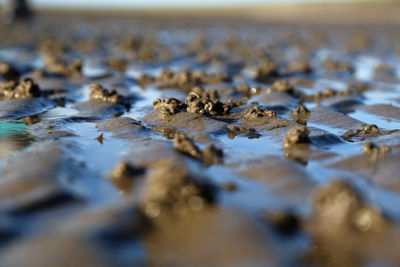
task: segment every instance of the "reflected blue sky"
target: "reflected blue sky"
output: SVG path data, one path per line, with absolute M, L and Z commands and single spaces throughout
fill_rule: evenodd
M 244 6 L 264 4 L 285 3 L 323 2 L 343 2 L 347 0 L 246 0 L 248 1 L 242 0 L 146 0 L 148 1 L 138 0 L 134 1 L 130 0 L 115 0 L 111 1 L 107 0 L 67 0 L 69 1 L 61 0 L 30 0 L 37 7 L 61 7 L 80 8 L 85 7 L 108 8 L 106 9 L 113 8 L 158 8 L 195 7 L 232 6 Z

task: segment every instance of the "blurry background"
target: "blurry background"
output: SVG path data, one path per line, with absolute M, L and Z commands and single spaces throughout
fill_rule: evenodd
M 105 0 L 0 0 L 1 15 L 3 19 L 12 9 L 12 3 L 27 2 L 37 14 L 44 13 L 69 13 L 82 15 L 95 14 L 133 15 L 137 16 L 152 15 L 159 17 L 174 17 L 178 15 L 187 18 L 211 16 L 220 18 L 224 17 L 243 18 L 254 20 L 288 22 L 333 23 L 337 24 L 350 23 L 388 24 L 400 23 L 400 0 L 189 0 L 115 0 L 111 1 Z M 25 14 L 23 7 L 19 12 Z
M 349 0 L 250 0 L 246 1 L 242 0 L 189 0 L 191 1 L 183 0 L 154 0 L 142 1 L 138 0 L 134 1 L 126 0 L 116 0 L 112 1 L 104 0 L 88 0 L 84 1 L 78 0 L 71 0 L 67 1 L 59 0 L 56 1 L 52 0 L 31 0 L 32 4 L 37 7 L 54 8 L 62 7 L 75 8 L 127 8 L 168 8 L 166 9 L 175 8 L 185 8 L 208 7 L 223 7 L 246 6 L 270 4 L 296 3 L 341 2 L 349 2 Z
M 247 7 L 274 4 L 272 5 L 281 4 L 290 4 L 313 3 L 330 3 L 363 2 L 373 2 L 377 3 L 392 2 L 400 2 L 397 0 L 246 0 L 192 0 L 188 1 L 184 0 L 149 0 L 145 1 L 141 0 L 115 0 L 111 1 L 107 0 L 27 0 L 33 7 L 43 9 L 63 8 L 74 9 L 127 9 L 125 8 L 134 9 L 165 9 L 184 8 L 231 7 L 241 7 L 245 6 Z M 5 5 L 13 0 L 0 0 L 0 4 Z

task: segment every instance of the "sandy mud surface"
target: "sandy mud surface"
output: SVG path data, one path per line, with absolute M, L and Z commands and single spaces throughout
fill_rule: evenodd
M 0 26 L 0 266 L 16 267 L 83 266 L 400 266 L 400 28 L 396 25 L 340 25 L 282 24 L 248 20 L 198 19 L 189 20 L 171 19 L 97 18 L 41 16 L 28 23 Z

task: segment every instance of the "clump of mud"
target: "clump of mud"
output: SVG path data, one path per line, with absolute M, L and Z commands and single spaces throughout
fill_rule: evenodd
M 42 40 L 41 40 L 38 45 L 38 49 L 41 54 L 47 56 L 45 57 L 51 58 L 57 56 L 61 54 L 65 51 L 66 48 L 64 44 L 59 40 L 52 38 L 46 38 Z
M 310 63 L 306 60 L 296 60 L 288 63 L 283 72 L 286 73 L 290 74 L 301 73 L 308 74 L 312 73 L 312 69 Z
M 196 146 L 194 142 L 185 135 L 181 133 L 175 133 L 174 138 L 174 148 L 178 151 L 187 155 L 191 157 L 202 161 L 205 165 L 209 165 L 221 163 L 223 158 L 223 154 L 222 150 L 218 149 L 212 145 L 205 147 L 203 151 L 202 151 Z
M 363 199 L 359 193 L 348 183 L 340 180 L 336 180 L 317 191 L 314 200 L 314 216 L 313 220 L 318 224 L 318 227 L 323 227 L 324 231 L 333 232 L 338 230 L 343 231 L 372 232 L 381 231 L 385 224 L 385 220 L 377 208 L 369 206 Z
M 353 73 L 354 71 L 354 67 L 349 63 L 344 61 L 340 61 L 331 59 L 328 59 L 323 62 L 323 64 L 324 68 L 329 71 L 337 71 Z
M 216 195 L 217 191 L 215 186 L 203 178 L 194 176 L 179 162 L 160 162 L 158 166 L 149 170 L 146 176 L 141 198 L 141 206 L 147 216 L 152 217 L 157 217 L 163 213 L 170 214 L 182 214 L 193 211 L 200 211 L 216 201 Z
M 334 181 L 318 190 L 315 195 L 313 216 L 307 223 L 306 229 L 311 235 L 315 247 L 310 251 L 310 255 L 314 262 L 317 262 L 323 266 L 360 266 L 370 261 L 371 255 L 383 253 L 390 254 L 390 249 L 381 250 L 383 244 L 386 244 L 385 237 L 390 228 L 390 223 L 377 207 L 370 205 L 354 187 L 347 182 L 340 180 L 334 180 Z M 338 249 L 344 253 L 337 253 Z
M 306 116 L 310 114 L 310 112 L 304 104 L 297 104 L 294 111 L 291 113 L 295 116 Z
M 285 134 L 283 142 L 283 147 L 285 148 L 289 148 L 296 145 L 303 144 L 307 144 L 311 143 L 311 141 L 309 137 L 309 131 L 306 127 L 302 126 L 297 126 L 293 128 L 292 128 Z
M 155 110 L 160 110 L 160 114 L 164 116 L 170 116 L 178 113 L 186 109 L 186 105 L 177 99 L 175 98 L 168 98 L 164 100 L 158 98 L 153 101 L 153 106 Z
M 354 141 L 359 140 L 361 141 L 366 139 L 367 138 L 376 137 L 380 135 L 383 135 L 390 134 L 396 131 L 397 130 L 384 130 L 380 129 L 374 124 L 368 125 L 370 124 L 361 124 L 357 129 L 351 130 L 346 131 L 342 136 L 344 140 L 353 142 Z
M 186 111 L 192 113 L 196 113 L 201 115 L 214 116 L 223 115 L 227 115 L 232 107 L 232 106 L 221 102 L 219 99 L 219 96 L 216 91 L 211 91 L 206 93 L 205 92 L 201 95 L 195 92 L 191 92 L 186 99 L 185 102 L 187 106 Z
M 242 135 L 246 136 L 250 139 L 259 138 L 261 135 L 253 128 L 247 128 L 240 126 L 235 126 L 231 124 L 230 123 L 227 127 L 228 133 L 228 138 L 232 139 L 237 135 Z
M 273 91 L 282 92 L 290 94 L 294 94 L 295 92 L 295 90 L 292 84 L 287 81 L 283 80 L 275 80 L 275 81 L 271 87 L 267 89 L 269 90 L 267 91 Z
M 321 99 L 330 98 L 337 96 L 339 93 L 335 90 L 331 88 L 325 88 L 325 89 L 319 92 L 317 92 L 309 96 L 308 95 L 308 99 L 311 99 L 313 101 L 320 101 Z
M 116 180 L 130 178 L 137 175 L 142 174 L 143 174 L 143 169 L 141 168 L 136 168 L 127 163 L 122 161 L 118 163 L 110 174 L 109 173 L 110 178 Z
M 142 88 L 145 88 L 147 84 L 149 84 L 154 83 L 155 79 L 153 76 L 146 74 L 141 74 L 137 80 L 138 85 Z
M 380 63 L 374 67 L 374 72 L 379 74 L 380 73 L 393 74 L 394 72 L 393 68 L 390 65 L 382 63 Z
M 216 83 L 224 82 L 230 80 L 229 76 L 223 72 L 212 74 L 207 74 L 204 72 L 199 70 L 193 71 L 186 71 L 174 72 L 164 68 L 156 78 L 156 82 L 161 83 L 161 87 L 168 88 L 178 88 L 184 91 L 189 92 L 194 86 L 198 85 Z
M 137 178 L 145 174 L 145 168 L 141 168 L 133 166 L 125 161 L 120 161 L 108 175 L 114 185 L 123 193 L 129 193 L 132 189 L 132 187 L 136 179 Z
M 262 90 L 258 87 L 251 87 L 248 85 L 244 83 L 240 84 L 235 87 L 235 90 L 239 92 L 244 95 L 244 96 L 248 98 L 255 95 L 261 91 Z
M 371 45 L 371 40 L 369 36 L 364 32 L 360 32 L 351 37 L 346 47 L 349 52 L 359 52 L 366 49 L 367 47 Z
M 98 100 L 109 103 L 116 104 L 123 104 L 125 103 L 125 99 L 123 96 L 119 95 L 115 89 L 112 89 L 108 90 L 103 88 L 100 84 L 99 84 L 94 83 L 90 84 L 90 89 L 89 96 L 91 100 Z
M 174 140 L 174 146 L 176 150 L 188 155 L 194 158 L 200 159 L 202 156 L 202 154 L 199 148 L 195 145 L 193 141 L 189 139 L 186 135 L 179 133 L 175 133 Z
M 291 113 L 295 122 L 302 124 L 302 125 L 306 125 L 307 119 L 310 115 L 310 112 L 304 104 L 297 104 L 295 108 Z
M 118 49 L 125 53 L 130 59 L 134 59 L 141 62 L 158 62 L 164 60 L 170 59 L 171 56 L 168 48 L 160 43 L 157 39 L 152 36 L 145 35 L 145 34 L 140 33 L 133 36 L 123 37 L 118 37 L 115 43 L 117 49 Z
M 229 114 L 230 109 L 241 104 L 240 101 L 229 101 L 229 100 L 224 103 L 219 100 L 219 96 L 216 90 L 212 90 L 205 92 L 202 88 L 198 87 L 194 87 L 192 92 L 190 92 L 184 103 L 175 98 L 170 98 L 163 100 L 158 98 L 153 101 L 153 106 L 155 110 L 160 110 L 160 114 L 164 116 L 169 116 L 174 115 L 182 111 L 208 116 L 220 116 Z
M 125 59 L 116 57 L 110 57 L 106 59 L 106 67 L 107 65 L 110 69 L 115 70 L 122 72 L 126 72 L 125 71 L 127 67 L 127 62 Z
M 82 61 L 77 59 L 72 61 L 68 63 L 55 57 L 51 57 L 47 59 L 46 64 L 46 71 L 50 74 L 57 75 L 70 79 L 74 79 L 81 78 L 82 76 L 82 69 L 83 65 Z
M 223 161 L 223 152 L 222 150 L 217 148 L 213 145 L 208 145 L 210 146 L 205 147 L 202 152 L 202 159 L 203 163 L 207 166 L 215 164 L 221 164 Z
M 278 77 L 278 69 L 276 63 L 270 60 L 264 60 L 260 65 L 253 70 L 253 76 L 256 81 L 263 82 L 269 82 L 273 79 L 277 77 Z
M 18 82 L 12 81 L 4 81 L 0 83 L 0 99 L 6 99 L 25 98 L 29 98 L 38 97 L 42 94 L 38 85 L 33 79 L 29 78 L 23 78 L 22 80 Z
M 339 91 L 328 87 L 320 91 L 310 94 L 307 95 L 296 92 L 296 96 L 297 96 L 302 99 L 300 100 L 311 102 L 319 102 L 325 99 L 326 99 L 343 96 L 356 95 L 361 93 L 369 89 L 368 85 L 363 83 L 358 83 L 351 85 L 344 90 Z
M 389 146 L 383 145 L 375 145 L 377 144 L 370 142 L 368 142 L 363 144 L 363 153 L 371 158 L 371 159 L 376 160 L 383 157 L 386 154 L 390 152 L 391 152 L 391 148 Z
M 276 116 L 276 112 L 274 111 L 260 108 L 258 105 L 256 105 L 244 112 L 244 118 L 251 120 L 257 119 L 262 117 L 271 118 L 275 118 Z

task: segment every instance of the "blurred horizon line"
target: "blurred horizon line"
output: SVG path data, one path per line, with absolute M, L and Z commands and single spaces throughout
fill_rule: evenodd
M 167 10 L 194 9 L 226 9 L 249 8 L 281 6 L 325 4 L 333 5 L 338 4 L 389 3 L 399 3 L 400 1 L 396 0 L 250 0 L 246 1 L 240 0 L 193 0 L 189 1 L 179 0 L 156 0 L 140 1 L 118 0 L 111 1 L 95 0 L 83 1 L 79 0 L 61 1 L 43 0 L 31 0 L 30 2 L 35 9 L 40 10 L 56 10 L 60 9 L 75 10 L 85 10 L 102 11 L 106 10 L 110 11 L 153 10 Z
M 236 5 L 216 7 L 204 6 L 192 8 L 161 8 L 163 7 L 141 9 L 139 8 L 111 8 L 107 9 L 99 8 L 42 8 L 36 9 L 37 13 L 41 15 L 60 16 L 67 15 L 80 16 L 84 16 L 92 18 L 104 18 L 104 16 L 111 16 L 121 18 L 147 18 L 151 17 L 155 19 L 244 19 L 259 22 L 274 22 L 294 24 L 299 22 L 315 24 L 358 24 L 383 25 L 400 25 L 400 0 L 358 0 L 356 1 L 336 1 L 332 2 L 320 1 L 314 1 L 311 3 L 300 2 L 292 3 L 266 4 L 248 5 Z

